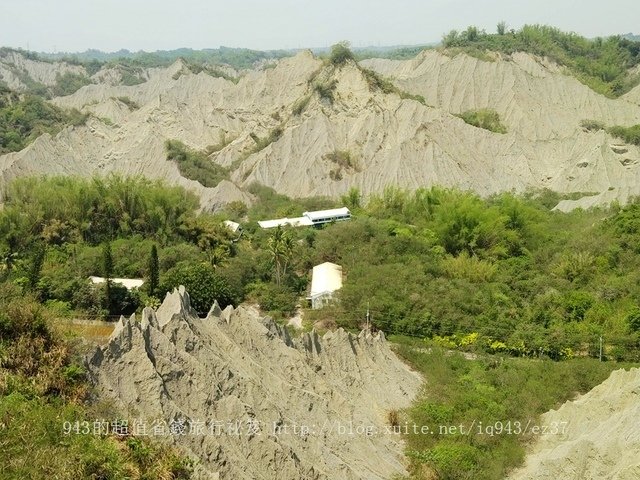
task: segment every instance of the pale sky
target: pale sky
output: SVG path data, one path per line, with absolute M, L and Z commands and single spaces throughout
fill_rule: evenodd
M 38 51 L 83 51 L 90 48 L 111 51 L 122 49 L 150 51 L 186 47 L 197 49 L 223 46 L 265 49 L 324 47 L 346 39 L 354 46 L 414 45 L 439 41 L 443 33 L 453 29 L 461 30 L 472 24 L 492 32 L 500 20 L 506 21 L 509 27 L 518 28 L 526 23 L 539 23 L 552 25 L 590 37 L 632 32 L 640 34 L 640 0 L 383 0 L 270 0 L 230 0 L 0 0 L 0 46 L 18 47 Z

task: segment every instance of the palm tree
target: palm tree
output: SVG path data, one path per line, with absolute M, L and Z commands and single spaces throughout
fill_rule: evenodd
M 273 234 L 268 241 L 268 248 L 274 262 L 276 282 L 279 287 L 282 279 L 286 273 L 291 260 L 295 244 L 291 235 L 280 226 L 278 226 Z

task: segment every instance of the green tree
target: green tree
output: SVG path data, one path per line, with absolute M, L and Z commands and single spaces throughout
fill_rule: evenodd
M 333 65 L 338 66 L 342 65 L 350 61 L 355 61 L 355 57 L 349 47 L 350 47 L 349 43 L 345 41 L 339 43 L 332 46 L 330 55 L 329 60 Z
M 640 332 L 640 307 L 636 307 L 627 315 L 626 320 L 628 327 L 631 332 Z
M 43 245 L 38 245 L 35 250 L 31 264 L 28 273 L 28 282 L 29 288 L 32 292 L 37 289 L 40 278 L 41 271 L 44 263 L 46 252 L 46 247 Z
M 148 272 L 148 290 L 150 296 L 154 296 L 158 289 L 160 280 L 159 279 L 159 264 L 158 253 L 156 245 L 152 245 L 149 259 Z
M 361 198 L 362 196 L 360 190 L 356 187 L 351 187 L 347 193 L 341 197 L 341 202 L 351 210 L 359 209 L 361 206 Z
M 195 264 L 186 262 L 165 273 L 163 290 L 167 292 L 181 285 L 185 287 L 190 296 L 192 307 L 196 310 L 199 315 L 205 315 L 216 300 L 222 309 L 234 303 L 233 296 L 224 278 L 216 273 L 212 266 L 206 263 L 201 263 Z
M 275 269 L 275 275 L 276 283 L 279 287 L 283 278 L 287 274 L 287 269 L 291 261 L 294 247 L 294 242 L 290 232 L 278 226 L 273 234 L 268 241 L 268 247 Z
M 454 29 L 443 35 L 442 41 L 443 47 L 448 48 L 456 46 L 459 40 L 460 36 L 458 31 Z
M 103 276 L 105 279 L 104 300 L 106 309 L 111 312 L 112 301 L 111 288 L 111 280 L 113 272 L 113 259 L 111 245 L 108 241 L 103 247 L 102 258 L 102 264 Z

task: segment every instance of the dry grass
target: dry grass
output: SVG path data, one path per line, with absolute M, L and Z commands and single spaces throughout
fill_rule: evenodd
M 59 330 L 63 334 L 81 338 L 88 342 L 103 345 L 107 343 L 115 327 L 116 322 L 109 322 L 92 320 L 66 319 L 59 319 L 56 323 Z

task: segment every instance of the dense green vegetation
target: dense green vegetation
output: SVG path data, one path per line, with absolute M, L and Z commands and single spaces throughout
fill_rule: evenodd
M 485 129 L 495 133 L 506 133 L 507 131 L 506 127 L 502 124 L 498 113 L 494 110 L 490 109 L 480 109 L 478 110 L 469 110 L 457 115 L 468 124 L 472 125 L 476 127 Z
M 230 75 L 226 73 L 219 67 L 211 65 L 204 63 L 196 63 L 184 60 L 185 64 L 185 68 L 174 75 L 172 79 L 176 80 L 182 76 L 185 72 L 185 69 L 194 74 L 197 74 L 203 72 L 213 77 L 223 78 L 236 84 L 239 80 L 239 78 Z
M 640 124 L 629 127 L 618 126 L 614 126 L 608 129 L 608 132 L 614 136 L 620 138 L 626 143 L 640 146 Z
M 410 422 L 428 426 L 534 420 L 541 412 L 601 381 L 621 361 L 640 361 L 640 202 L 610 209 L 564 213 L 550 211 L 560 197 L 548 191 L 521 197 L 506 193 L 483 199 L 472 193 L 434 188 L 408 192 L 393 187 L 364 201 L 355 188 L 338 201 L 320 198 L 293 200 L 257 184 L 249 189 L 257 200 L 252 207 L 233 202 L 222 215 L 199 213 L 196 199 L 183 190 L 147 180 L 113 178 L 86 180 L 63 178 L 17 180 L 12 185 L 0 216 L 0 250 L 2 257 L 0 296 L 10 303 L 0 309 L 0 350 L 4 379 L 0 408 L 23 412 L 16 425 L 33 415 L 56 420 L 48 396 L 60 397 L 84 416 L 82 370 L 69 347 L 62 348 L 49 329 L 51 317 L 130 313 L 158 303 L 167 291 L 183 283 L 189 289 L 195 308 L 204 316 L 215 299 L 223 306 L 251 301 L 278 318 L 291 315 L 303 304 L 312 266 L 327 260 L 342 265 L 346 273 L 338 304 L 304 314 L 307 321 L 321 321 L 321 328 L 339 326 L 355 330 L 362 327 L 368 306 L 373 327 L 397 336 L 399 353 L 430 375 L 431 387 L 407 413 L 393 412 L 392 423 Z M 409 447 L 414 478 L 470 478 L 498 478 L 522 458 L 522 443 L 531 437 L 502 435 L 469 437 L 455 435 L 409 436 Z M 261 230 L 255 220 L 300 215 L 303 211 L 333 207 L 342 204 L 351 207 L 354 219 L 320 228 Z M 95 444 L 69 442 L 68 455 L 82 455 L 97 449 L 115 473 L 131 467 L 134 447 L 108 437 Z M 147 283 L 138 291 L 129 291 L 112 282 L 98 288 L 87 280 L 88 276 L 144 278 Z M 225 218 L 242 222 L 245 230 L 240 237 L 221 224 Z M 336 151 L 330 157 L 336 164 L 353 162 L 349 153 Z M 466 360 L 440 349 L 466 351 L 478 359 Z M 30 443 L 14 458 L 24 458 L 26 448 L 46 450 L 48 444 Z M 598 357 L 601 336 L 605 363 L 593 362 L 587 357 Z M 122 457 L 109 457 L 115 441 Z M 170 465 L 185 466 L 175 456 Z
M 393 83 L 376 72 L 359 65 L 356 61 L 356 55 L 351 51 L 347 42 L 342 42 L 332 46 L 328 57 L 325 62 L 329 66 L 335 68 L 339 68 L 346 64 L 350 63 L 360 70 L 369 87 L 372 92 L 379 91 L 388 94 L 395 94 L 404 99 L 416 100 L 426 106 L 426 102 L 423 96 L 415 94 L 411 94 L 396 87 Z M 323 99 L 327 100 L 332 103 L 334 99 L 334 92 L 337 85 L 337 80 L 331 76 L 331 70 L 326 70 L 317 72 L 312 77 L 310 82 L 315 92 Z M 301 113 L 306 107 L 308 101 L 306 96 L 294 106 L 293 113 L 297 115 Z M 321 73 L 325 74 L 323 79 L 319 78 Z
M 398 88 L 389 80 L 384 78 L 380 75 L 372 70 L 358 66 L 368 83 L 370 90 L 374 91 L 378 90 L 388 94 L 394 93 L 398 95 L 403 99 L 407 99 L 414 100 L 426 106 L 426 101 L 423 96 L 415 94 L 411 94 Z
M 205 187 L 215 187 L 223 180 L 229 178 L 229 170 L 208 159 L 206 152 L 200 152 L 189 148 L 178 140 L 166 140 L 165 145 L 167 156 L 167 160 L 174 161 L 177 165 L 180 172 L 184 177 L 198 182 Z
M 76 110 L 66 111 L 59 108 L 52 104 L 48 103 L 39 97 L 31 95 L 20 95 L 7 89 L 0 88 L 0 154 L 21 150 L 43 133 L 57 134 L 65 125 L 79 125 L 85 122 L 87 117 Z
M 358 61 L 373 58 L 382 58 L 394 60 L 408 60 L 413 58 L 423 51 L 427 49 L 435 48 L 435 44 L 429 45 L 420 45 L 404 47 L 374 48 L 358 48 L 353 50 Z
M 343 303 L 318 314 L 348 328 L 359 329 L 367 303 L 373 314 L 373 326 L 392 333 L 442 339 L 456 348 L 462 335 L 477 334 L 476 346 L 483 351 L 521 356 L 545 356 L 556 359 L 593 354 L 602 334 L 608 358 L 637 359 L 639 338 L 630 316 L 638 308 L 640 252 L 636 236 L 640 230 L 640 206 L 636 203 L 617 209 L 564 214 L 550 211 L 559 197 L 549 192 L 528 199 L 505 194 L 484 200 L 473 194 L 435 188 L 411 193 L 390 187 L 364 204 L 354 189 L 341 202 L 353 209 L 355 219 L 320 229 L 284 229 L 286 254 L 273 247 L 275 232 L 258 229 L 255 220 L 299 215 L 306 210 L 335 206 L 339 203 L 325 199 L 291 200 L 257 184 L 249 190 L 258 200 L 252 208 L 232 203 L 224 215 L 197 214 L 197 200 L 182 190 L 147 181 L 112 178 L 87 181 L 60 178 L 19 180 L 13 184 L 0 217 L 0 246 L 5 280 L 33 292 L 42 302 L 95 314 L 130 312 L 162 297 L 167 290 L 181 283 L 211 285 L 200 297 L 199 310 L 204 313 L 216 297 L 224 305 L 252 298 L 259 302 L 271 298 L 268 309 L 278 316 L 291 311 L 306 289 L 310 267 L 325 260 L 341 264 L 348 274 L 340 296 Z M 141 278 L 150 278 L 150 254 L 156 244 L 160 276 L 153 300 L 146 289 L 136 295 L 112 284 L 112 305 L 105 305 L 104 296 L 84 280 L 90 275 Z M 222 223 L 224 217 L 243 222 L 246 231 L 239 241 Z M 346 152 L 334 152 L 331 157 L 337 165 L 354 163 Z M 106 273 L 104 244 L 110 243 L 114 266 Z
M 171 188 L 147 180 L 111 177 L 106 179 L 78 180 L 67 178 L 37 179 L 33 178 L 16 181 L 8 193 L 6 205 L 0 215 L 0 249 L 2 261 L 2 279 L 32 293 L 44 304 L 54 306 L 63 314 L 76 310 L 88 315 L 128 314 L 147 304 L 153 305 L 169 290 L 185 280 L 178 273 L 183 270 L 185 262 L 193 266 L 204 264 L 211 274 L 217 265 L 233 252 L 231 232 L 221 225 L 218 218 L 207 215 L 196 215 L 198 203 L 194 196 L 179 188 Z M 155 244 L 159 252 L 160 281 L 153 296 L 145 289 L 140 292 L 130 292 L 117 283 L 99 288 L 88 282 L 88 276 L 150 278 L 150 256 Z M 211 304 L 218 293 L 214 289 L 203 302 Z M 113 259 L 105 262 L 107 244 Z
M 341 180 L 343 177 L 343 172 L 345 171 L 350 173 L 359 171 L 358 163 L 354 156 L 348 151 L 337 150 L 325 155 L 323 158 L 335 165 L 329 172 L 329 177 L 333 180 Z
M 173 50 L 150 52 L 132 52 L 125 50 L 109 53 L 91 49 L 81 53 L 70 54 L 66 53 L 52 54 L 44 53 L 32 54 L 35 58 L 47 60 L 63 60 L 70 63 L 86 65 L 92 63 L 103 64 L 121 64 L 133 66 L 150 67 L 168 66 L 181 58 L 193 63 L 208 64 L 226 64 L 238 69 L 252 68 L 257 63 L 292 55 L 294 52 L 281 50 L 275 51 L 260 51 L 238 48 L 221 47 L 217 49 L 194 50 L 187 48 Z
M 52 89 L 53 96 L 64 96 L 73 94 L 82 87 L 91 83 L 90 79 L 86 75 L 68 72 L 63 73 L 65 74 L 56 74 L 56 83 Z
M 341 42 L 332 46 L 329 56 L 329 62 L 335 66 L 339 66 L 344 64 L 350 61 L 355 63 L 355 56 L 351 51 L 347 42 Z
M 514 197 L 506 194 L 483 200 L 472 194 L 445 190 L 419 190 L 412 195 L 390 187 L 382 195 L 372 198 L 353 221 L 332 226 L 330 235 L 319 232 L 314 239 L 314 261 L 331 261 L 341 264 L 349 274 L 341 293 L 343 307 L 326 310 L 341 325 L 354 328 L 361 324 L 366 306 L 370 303 L 375 326 L 386 331 L 428 337 L 446 337 L 455 345 L 457 336 L 478 333 L 478 346 L 488 352 L 506 352 L 521 356 L 543 355 L 558 359 L 578 355 L 596 354 L 599 336 L 604 335 L 607 355 L 613 358 L 638 359 L 639 337 L 630 328 L 627 318 L 638 302 L 637 276 L 640 251 L 632 239 L 637 227 L 638 204 L 633 204 L 621 210 L 560 213 L 548 211 L 558 199 L 549 193 L 530 199 Z M 388 278 L 396 279 L 390 286 Z
M 517 31 L 513 30 L 507 31 L 505 24 L 500 23 L 496 34 L 490 34 L 473 26 L 468 27 L 464 32 L 451 31 L 443 37 L 442 45 L 449 49 L 458 49 L 473 55 L 482 56 L 487 51 L 509 54 L 520 51 L 547 57 L 565 67 L 582 82 L 594 90 L 610 97 L 618 97 L 640 83 L 640 75 L 629 75 L 629 70 L 640 63 L 640 43 L 618 36 L 590 40 L 574 33 L 566 33 L 554 27 L 538 25 L 527 25 Z
M 121 96 L 116 99 L 117 100 L 126 105 L 129 110 L 132 111 L 138 110 L 140 107 L 138 103 L 134 101 L 129 97 L 125 96 Z
M 409 409 L 399 414 L 393 412 L 394 423 L 400 432 L 408 424 L 407 453 L 411 461 L 411 478 L 418 480 L 426 479 L 453 480 L 463 479 L 486 480 L 502 479 L 510 469 L 519 465 L 524 458 L 526 444 L 540 435 L 533 432 L 537 426 L 547 427 L 547 434 L 554 432 L 560 433 L 571 427 L 567 425 L 542 425 L 539 415 L 592 388 L 606 379 L 611 371 L 624 365 L 588 359 L 578 359 L 558 362 L 484 356 L 467 358 L 444 350 L 435 343 L 400 337 L 391 338 L 398 343 L 397 352 L 426 376 L 429 385 Z M 424 433 L 423 427 L 429 427 L 428 433 Z
M 151 443 L 146 438 L 110 433 L 93 435 L 93 423 L 96 418 L 112 421 L 120 420 L 108 406 L 86 403 L 89 391 L 77 346 L 62 335 L 52 312 L 41 305 L 31 295 L 23 296 L 19 289 L 10 283 L 0 284 L 0 422 L 2 479 L 44 478 L 74 479 L 79 478 L 121 479 L 126 478 L 141 480 L 154 478 L 189 479 L 191 472 L 191 463 L 178 455 L 172 448 Z M 73 432 L 70 428 L 65 431 L 65 421 L 69 425 L 84 421 L 92 433 Z

